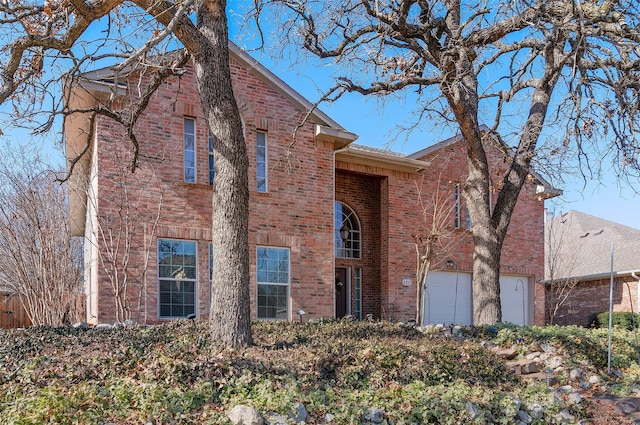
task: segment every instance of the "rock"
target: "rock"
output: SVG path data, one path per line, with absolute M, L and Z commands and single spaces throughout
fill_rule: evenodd
M 295 423 L 305 422 L 307 419 L 308 413 L 305 407 L 302 403 L 298 402 L 294 404 L 294 405 L 289 413 L 289 417 L 294 420 Z
M 324 417 L 324 421 L 327 423 L 332 423 L 335 417 L 334 415 L 330 413 L 326 413 Z
M 583 377 L 584 373 L 583 369 L 579 368 L 575 368 L 571 370 L 569 375 L 571 380 L 579 380 Z
M 532 418 L 527 412 L 520 410 L 518 411 L 517 412 L 517 416 L 520 420 L 522 422 L 526 424 L 530 424 L 531 423 L 533 419 Z
M 575 404 L 581 404 L 583 400 L 583 398 L 581 394 L 573 392 L 575 393 L 569 393 L 568 400 L 569 402 Z
M 546 367 L 550 369 L 557 369 L 561 366 L 563 362 L 563 358 L 559 356 L 555 356 L 550 358 L 545 361 Z
M 102 330 L 109 331 L 114 329 L 115 328 L 113 325 L 104 323 L 100 323 L 102 324 L 98 324 L 93 328 L 96 330 Z
M 535 420 L 539 420 L 543 418 L 544 417 L 545 407 L 541 406 L 541 405 L 536 403 L 531 406 L 530 413 L 533 419 Z
M 570 385 L 564 385 L 560 387 L 557 390 L 565 394 L 569 394 L 574 392 L 574 390 L 572 386 Z
M 372 407 L 370 407 L 368 411 L 364 416 L 364 420 L 370 423 L 377 424 L 383 423 L 382 422 L 384 417 L 384 413 L 380 410 L 376 408 Z
M 462 331 L 462 327 L 458 325 L 455 325 L 452 330 L 452 334 L 455 336 L 462 336 L 463 332 Z
M 600 378 L 598 376 L 594 375 L 593 375 L 589 377 L 588 382 L 593 385 L 598 383 L 600 382 Z
M 275 412 L 268 412 L 265 416 L 265 423 L 268 425 L 287 425 L 288 423 L 286 418 L 282 415 Z
M 227 413 L 227 417 L 229 418 L 233 425 L 263 425 L 265 424 L 264 420 L 260 414 L 257 410 L 249 406 L 243 405 L 236 405 L 232 410 Z
M 557 349 L 548 344 L 544 343 L 540 345 L 541 350 L 545 352 L 546 353 L 555 353 Z
M 497 346 L 494 342 L 486 340 L 480 343 L 480 345 L 487 349 L 491 350 Z
M 498 349 L 494 350 L 497 355 L 502 358 L 508 360 L 510 360 L 516 357 L 518 353 L 518 351 L 512 348 L 508 348 L 510 349 Z
M 538 351 L 530 353 L 525 356 L 526 359 L 531 360 L 535 359 L 539 357 L 541 353 Z
M 618 403 L 616 407 L 620 409 L 623 413 L 628 415 L 637 411 L 638 411 L 638 407 L 634 404 L 630 402 L 622 401 Z
M 560 413 L 561 421 L 562 419 L 563 423 L 574 423 L 575 421 L 575 419 L 573 415 L 567 409 L 563 409 Z
M 591 384 L 587 383 L 589 382 L 581 381 L 579 385 L 581 389 L 587 389 L 591 387 Z
M 475 419 L 478 414 L 479 414 L 479 410 L 477 406 L 474 404 L 470 402 L 467 402 L 466 406 L 466 410 L 469 414 L 471 418 L 471 419 Z
M 79 322 L 72 325 L 72 327 L 76 329 L 89 329 L 89 325 L 85 322 Z

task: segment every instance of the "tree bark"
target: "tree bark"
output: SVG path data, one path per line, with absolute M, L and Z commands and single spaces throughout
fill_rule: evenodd
M 213 277 L 210 313 L 210 328 L 213 341 L 234 347 L 252 344 L 249 292 L 248 220 L 249 214 L 248 161 L 241 120 L 232 89 L 228 47 L 228 32 L 224 0 L 206 0 L 198 2 L 197 25 L 207 42 L 201 45 L 197 52 L 192 55 L 201 101 L 212 139 L 214 153 L 215 175 L 212 204 L 213 244 Z

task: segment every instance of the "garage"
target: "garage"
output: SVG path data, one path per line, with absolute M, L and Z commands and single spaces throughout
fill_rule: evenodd
M 471 273 L 455 272 L 429 272 L 427 279 L 427 287 L 425 313 L 425 324 L 472 324 L 472 277 Z M 500 281 L 503 322 L 521 325 L 530 323 L 529 316 L 529 291 L 528 276 L 501 276 Z

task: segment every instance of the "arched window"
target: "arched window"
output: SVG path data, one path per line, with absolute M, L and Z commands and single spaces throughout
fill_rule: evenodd
M 339 258 L 361 258 L 361 242 L 360 225 L 357 217 L 354 211 L 346 205 L 340 202 L 335 202 L 334 213 L 334 234 L 335 256 Z

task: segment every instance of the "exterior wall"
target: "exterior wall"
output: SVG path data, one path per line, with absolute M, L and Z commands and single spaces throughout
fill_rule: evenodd
M 554 320 L 554 324 L 561 325 L 570 325 L 589 326 L 590 315 L 609 311 L 610 287 L 610 278 L 598 280 L 579 282 L 570 294 L 566 301 L 559 309 Z M 613 312 L 626 312 L 633 311 L 637 313 L 640 299 L 638 297 L 638 281 L 629 276 L 625 277 L 614 277 Z
M 115 229 L 118 225 L 123 203 L 120 196 L 127 187 L 129 209 L 125 214 L 132 219 L 134 235 L 131 239 L 131 251 L 128 295 L 133 319 L 148 322 L 158 321 L 157 238 L 197 241 L 197 316 L 203 318 L 208 316 L 210 291 L 209 274 L 209 242 L 211 238 L 211 211 L 212 187 L 208 183 L 208 132 L 199 103 L 193 72 L 188 72 L 179 80 L 168 81 L 154 96 L 135 130 L 140 144 L 139 169 L 132 175 L 126 170 L 132 163 L 131 145 L 117 124 L 107 119 L 100 119 L 96 126 L 98 157 L 97 162 L 100 190 L 97 202 L 100 207 L 98 221 Z M 309 317 L 333 317 L 334 302 L 333 215 L 334 190 L 333 183 L 333 149 L 332 143 L 316 141 L 314 134 L 314 123 L 310 122 L 299 129 L 291 157 L 284 157 L 285 148 L 291 143 L 291 131 L 305 115 L 275 90 L 260 80 L 249 70 L 232 61 L 232 76 L 236 97 L 243 120 L 249 159 L 250 209 L 249 230 L 252 315 L 256 317 L 256 246 L 272 246 L 290 249 L 290 297 L 289 314 L 303 308 Z M 196 183 L 185 183 L 183 177 L 183 123 L 186 116 L 196 121 Z M 97 322 L 115 321 L 115 302 L 107 269 L 98 261 L 97 286 L 100 295 Z M 256 154 L 255 135 L 257 130 L 267 132 L 268 172 L 268 193 L 256 192 Z M 101 251 L 105 253 L 106 243 L 98 236 Z

